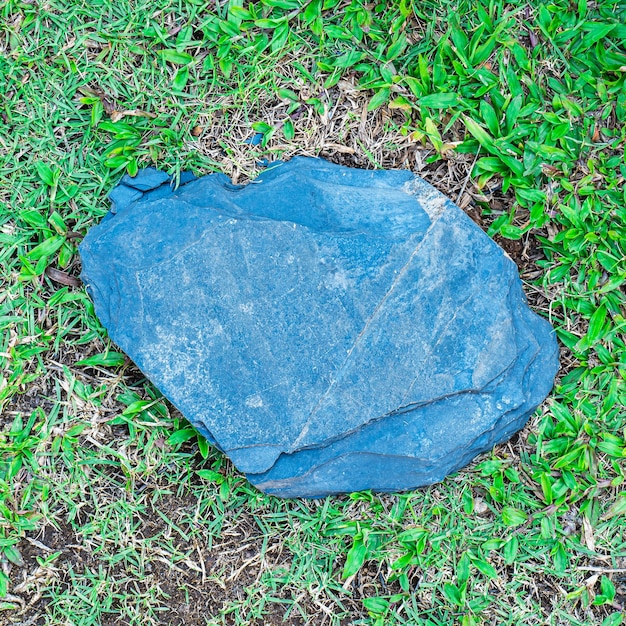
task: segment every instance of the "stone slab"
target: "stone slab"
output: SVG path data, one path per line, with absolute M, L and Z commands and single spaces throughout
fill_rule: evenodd
M 260 489 L 284 497 L 313 497 L 359 490 L 398 491 L 436 482 L 520 429 L 551 388 L 558 365 L 558 348 L 552 327 L 528 308 L 515 264 L 455 204 L 409 171 L 358 171 L 316 159 L 299 157 L 270 167 L 248 186 L 235 186 L 220 173 L 185 181 L 175 190 L 165 174 L 149 168 L 133 178 L 126 176 L 111 194 L 113 210 L 82 242 L 83 279 L 110 336 L 174 405 Z

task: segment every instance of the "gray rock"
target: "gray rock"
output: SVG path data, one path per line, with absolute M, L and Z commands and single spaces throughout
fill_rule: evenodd
M 202 434 L 227 454 L 258 489 L 285 497 L 313 497 L 360 490 L 398 491 L 436 482 L 519 430 L 551 389 L 558 366 L 556 338 L 549 324 L 528 309 L 515 264 L 451 201 L 409 171 L 369 171 L 349 169 L 317 159 L 297 158 L 269 169 L 246 187 L 233 186 L 224 175 L 212 174 L 172 188 L 167 177 L 151 168 L 123 181 L 111 194 L 113 209 L 101 224 L 90 231 L 81 246 L 83 275 L 99 316 L 111 337 Z

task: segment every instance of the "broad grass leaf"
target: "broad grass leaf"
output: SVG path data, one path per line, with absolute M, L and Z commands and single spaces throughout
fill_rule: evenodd
M 251 124 L 252 129 L 256 132 L 262 134 L 266 134 L 272 131 L 273 127 L 265 122 L 259 121 L 260 122 L 255 122 Z
M 36 162 L 35 165 L 39 178 L 47 185 L 51 187 L 55 185 L 55 174 L 51 167 L 46 164 L 42 162 Z
M 56 210 L 49 216 L 48 220 L 49 224 L 56 230 L 58 234 L 65 234 L 67 231 L 67 226 L 64 221 L 60 214 Z
M 547 504 L 551 504 L 553 502 L 552 481 L 550 474 L 547 472 L 543 472 L 540 478 L 540 482 L 544 498 L 544 500 Z
M 230 14 L 234 17 L 241 20 L 247 20 L 252 18 L 252 14 L 249 10 L 239 6 L 230 4 L 228 9 Z
M 209 454 L 210 449 L 209 444 L 205 437 L 198 433 L 197 438 L 197 442 L 199 451 L 203 459 L 207 459 Z
M 82 433 L 87 427 L 87 423 L 80 423 L 82 424 L 77 424 L 72 427 L 65 432 L 65 437 L 76 437 Z
M 562 575 L 564 574 L 569 566 L 569 556 L 562 543 L 558 542 L 553 549 L 552 552 L 553 561 L 555 570 L 556 570 L 557 574 Z
M 27 210 L 19 213 L 19 218 L 24 221 L 29 225 L 35 228 L 40 229 L 46 228 L 48 224 L 46 218 L 39 211 L 35 210 Z
M 238 37 L 241 32 L 236 22 L 234 21 L 222 20 L 220 23 L 220 30 L 230 37 Z
M 485 576 L 490 579 L 497 578 L 498 574 L 495 568 L 490 564 L 486 561 L 482 559 L 473 559 L 472 562 L 475 567 Z
M 345 53 L 340 56 L 332 63 L 333 67 L 340 68 L 346 68 L 351 67 L 363 59 L 364 53 L 358 50 L 352 50 Z
M 139 169 L 137 159 L 133 158 L 127 164 L 127 172 L 131 177 L 135 177 L 138 173 Z
M 466 551 L 462 556 L 458 563 L 457 568 L 457 580 L 459 587 L 463 587 L 467 582 L 469 578 L 470 570 L 470 559 Z
M 497 43 L 498 33 L 493 33 L 490 37 L 484 44 L 478 46 L 473 52 L 471 56 L 471 61 L 472 65 L 477 66 L 486 61 L 492 53 Z
M 141 412 L 144 408 L 152 403 L 151 401 L 143 400 L 139 400 L 132 403 L 126 407 L 122 414 L 125 415 L 133 415 Z
M 408 99 L 403 96 L 399 96 L 393 99 L 389 104 L 389 109 L 398 109 L 406 111 L 410 111 L 413 107 L 412 103 Z
M 450 583 L 445 583 L 443 588 L 444 594 L 448 599 L 451 603 L 457 606 L 463 606 L 463 601 L 461 596 L 461 592 L 457 586 Z
M 435 109 L 447 109 L 455 106 L 459 104 L 459 99 L 458 94 L 449 92 L 447 93 L 438 93 L 425 96 L 419 99 L 419 105 Z
M 321 10 L 322 0 L 311 0 L 306 8 L 304 12 L 304 18 L 307 24 L 309 24 L 318 18 L 321 14 Z
M 197 475 L 205 480 L 219 484 L 221 484 L 224 480 L 224 476 L 218 472 L 213 470 L 207 469 L 201 469 L 196 472 Z
M 609 602 L 611 602 L 614 600 L 616 593 L 616 589 L 613 583 L 608 577 L 603 575 L 601 579 L 601 584 L 600 586 L 602 595 L 606 597 Z
M 363 605 L 365 609 L 374 614 L 383 614 L 388 610 L 389 606 L 389 601 L 384 598 L 378 597 L 363 598 Z
M 220 69 L 226 78 L 228 78 L 232 72 L 233 62 L 230 58 L 219 58 L 219 65 Z
M 116 156 L 105 160 L 104 165 L 109 168 L 112 169 L 122 168 L 127 166 L 129 162 L 129 158 L 127 156 L 123 156 L 119 155 L 121 156 Z
M 517 526 L 525 522 L 528 518 L 527 514 L 519 509 L 512 507 L 508 506 L 503 508 L 502 515 L 502 519 L 505 525 L 510 526 Z
M 293 139 L 295 135 L 295 131 L 294 126 L 292 121 L 288 119 L 289 120 L 286 120 L 283 126 L 283 133 L 285 137 L 286 140 L 289 141 Z
M 386 59 L 388 62 L 398 57 L 404 50 L 407 44 L 407 40 L 405 35 L 401 34 L 396 41 L 391 44 L 387 52 Z
M 104 367 L 119 367 L 125 363 L 126 359 L 125 355 L 122 353 L 110 351 L 110 352 L 96 354 L 75 363 L 75 366 L 82 367 L 95 367 L 99 366 Z
M 4 555 L 8 560 L 10 562 L 19 567 L 24 567 L 24 562 L 20 552 L 15 545 L 8 545 L 3 548 Z
M 554 464 L 554 469 L 569 468 L 574 468 L 578 464 L 582 454 L 584 454 L 584 446 L 576 446 L 575 448 L 569 451 L 558 459 Z
M 344 580 L 357 573 L 362 566 L 366 558 L 367 552 L 367 548 L 362 539 L 356 537 L 351 548 L 347 554 L 342 576 Z
M 369 102 L 367 107 L 368 111 L 372 111 L 378 108 L 383 105 L 389 100 L 390 94 L 390 88 L 382 88 L 371 98 Z
M 601 338 L 602 330 L 606 319 L 607 311 L 605 306 L 601 305 L 594 313 L 590 319 L 587 337 L 590 344 Z
M 579 51 L 586 50 L 593 46 L 594 44 L 603 39 L 614 30 L 617 25 L 616 23 L 609 23 L 587 22 L 583 24 L 582 29 L 587 33 L 583 38 L 583 43 Z
M 0 598 L 1 598 L 6 596 L 8 592 L 8 588 L 9 580 L 8 576 L 0 569 Z
M 46 240 L 37 246 L 27 254 L 27 257 L 32 260 L 38 260 L 45 257 L 48 257 L 55 253 L 63 244 L 65 240 L 65 237 L 60 235 L 56 235 L 46 239 Z
M 158 52 L 158 53 L 162 58 L 165 61 L 175 65 L 186 65 L 191 63 L 195 60 L 191 54 L 185 52 L 181 52 L 175 49 L 165 49 Z
M 175 431 L 168 439 L 168 443 L 171 445 L 175 445 L 186 442 L 191 439 L 197 435 L 197 431 L 192 428 L 185 428 Z
M 284 22 L 277 27 L 274 32 L 270 45 L 272 51 L 276 52 L 284 47 L 287 42 L 290 32 L 290 30 L 288 22 Z
M 507 565 L 511 565 L 515 560 L 517 556 L 519 548 L 519 541 L 516 535 L 512 535 L 509 539 L 504 546 L 503 553 L 504 558 Z
M 428 532 L 425 528 L 419 527 L 409 528 L 401 532 L 397 537 L 398 541 L 405 542 L 418 541 L 428 534 Z
M 499 158 L 503 161 L 516 176 L 521 177 L 524 173 L 524 164 L 516 158 L 506 154 L 503 154 L 500 150 L 498 153 Z
M 506 129 L 507 132 L 511 132 L 514 128 L 520 114 L 523 101 L 522 94 L 514 97 L 507 108 L 505 113 Z
M 491 134 L 497 136 L 499 133 L 499 120 L 495 110 L 486 100 L 480 100 L 480 110 L 481 116 L 486 124 Z
M 626 458 L 626 446 L 624 442 L 621 438 L 609 433 L 603 433 L 602 436 L 604 440 L 597 444 L 598 449 L 612 457 L 617 458 Z M 618 398 L 614 398 L 611 403 L 608 403 L 610 409 L 614 405 Z M 611 385 L 615 390 L 616 396 L 617 385 L 615 379 Z M 603 403 L 603 410 L 607 403 Z
M 522 229 L 517 226 L 509 224 L 504 224 L 500 229 L 500 234 L 507 239 L 518 240 L 523 236 L 524 232 Z
M 476 164 L 476 168 L 480 171 L 485 172 L 504 173 L 508 170 L 507 166 L 504 164 L 500 158 L 495 156 L 489 157 L 483 157 L 478 160 Z
M 486 130 L 471 118 L 464 116 L 463 119 L 468 130 L 484 148 L 490 152 L 494 152 L 494 143 L 493 139 Z
M 255 25 L 259 28 L 264 29 L 276 29 L 279 25 L 283 23 L 283 19 L 270 19 L 262 18 L 264 19 L 259 19 L 255 21 Z
M 119 121 L 115 122 L 108 121 L 104 121 L 99 124 L 98 128 L 107 132 L 112 133 L 117 140 L 132 139 L 136 139 L 141 137 L 141 132 L 136 128 L 126 122 Z
M 189 71 L 187 67 L 182 67 L 177 71 L 173 81 L 172 86 L 173 90 L 178 91 L 182 91 L 186 85 L 188 81 L 189 75 Z
M 614 612 L 605 618 L 600 626 L 621 626 L 623 623 L 624 614 L 621 612 Z
M 298 94 L 292 90 L 287 88 L 281 88 L 276 92 L 280 98 L 284 100 L 290 100 L 294 102 L 298 102 L 299 98 Z

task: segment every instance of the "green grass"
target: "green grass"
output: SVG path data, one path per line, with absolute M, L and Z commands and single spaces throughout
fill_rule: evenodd
M 626 452 L 626 3 L 512 2 L 477 0 L 394 2 L 263 0 L 254 3 L 154 2 L 76 2 L 53 0 L 44 4 L 0 0 L 0 621 L 38 616 L 45 624 L 275 623 L 323 623 L 400 624 L 621 624 L 626 595 L 626 489 L 624 479 Z M 123 172 L 152 164 L 175 174 L 185 169 L 254 175 L 256 160 L 291 155 L 342 114 L 348 127 L 363 111 L 346 109 L 344 80 L 362 90 L 352 97 L 372 122 L 381 120 L 385 141 L 361 135 L 353 159 L 371 167 L 392 162 L 398 146 L 409 143 L 424 154 L 426 177 L 440 162 L 472 164 L 471 183 L 491 235 L 522 241 L 536 236 L 544 256 L 530 286 L 562 343 L 562 373 L 551 396 L 521 435 L 442 484 L 408 494 L 381 497 L 366 493 L 316 502 L 281 501 L 258 494 L 216 451 L 210 449 L 111 346 L 83 289 L 50 279 L 78 273 L 77 241 L 107 210 L 106 194 Z M 477 194 L 500 184 L 509 204 L 501 211 Z M 242 142 L 257 131 L 264 136 L 259 147 Z M 348 142 L 348 131 L 336 131 L 334 143 Z

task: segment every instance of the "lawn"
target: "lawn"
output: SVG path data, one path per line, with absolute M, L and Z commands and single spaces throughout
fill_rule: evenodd
M 0 624 L 114 625 L 219 624 L 603 625 L 622 625 L 626 599 L 626 3 L 619 1 L 404 0 L 377 4 L 356 0 L 169 1 L 0 0 Z M 240 183 L 253 179 L 265 162 L 298 154 L 317 155 L 351 166 L 410 168 L 451 197 L 517 261 L 531 307 L 554 324 L 561 347 L 561 367 L 554 390 L 521 433 L 439 484 L 400 495 L 361 493 L 315 501 L 281 500 L 260 494 L 170 406 L 108 339 L 79 280 L 78 242 L 108 211 L 107 193 L 123 174 L 151 164 L 172 173 L 223 171 Z

